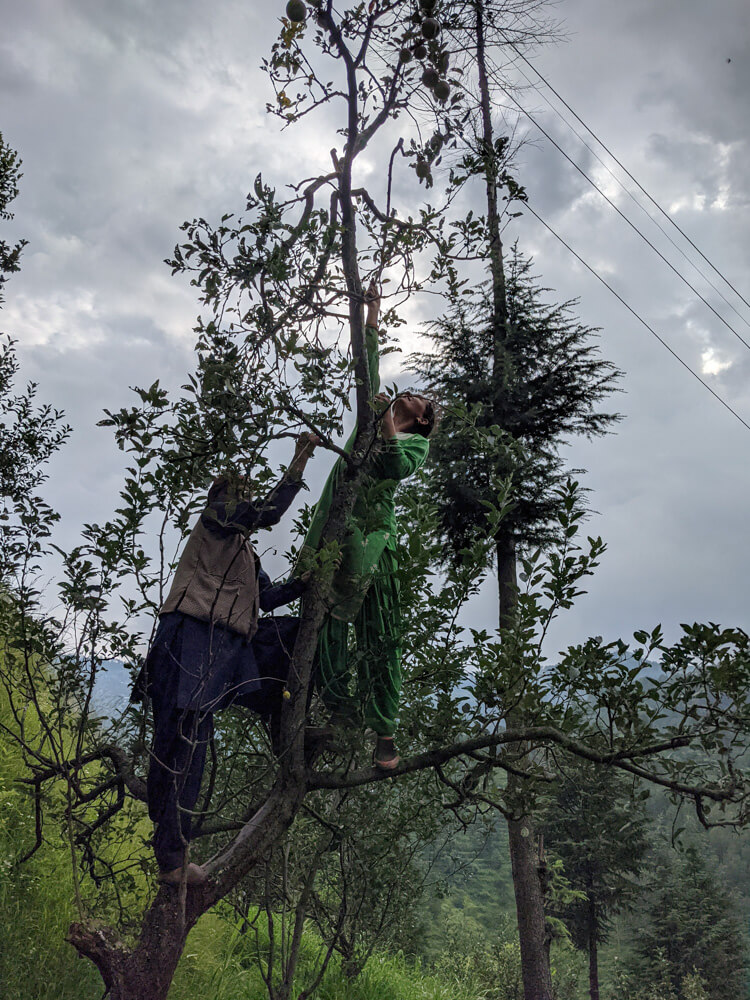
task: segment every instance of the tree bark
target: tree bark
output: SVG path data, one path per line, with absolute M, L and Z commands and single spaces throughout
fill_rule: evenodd
M 518 821 L 512 820 L 508 822 L 509 847 L 516 905 L 520 944 L 522 976 L 525 1000 L 552 1000 L 552 988 L 545 920 L 543 891 L 540 877 L 535 835 L 530 816 L 524 816 Z
M 589 897 L 589 984 L 590 1000 L 599 1000 L 600 995 L 599 988 L 598 959 L 598 945 L 597 936 L 598 925 L 595 902 Z
M 537 852 L 535 832 L 531 815 L 524 814 L 518 820 L 512 819 L 508 821 L 508 838 L 519 934 L 524 1000 L 552 1000 L 552 987 L 544 905 L 544 889 L 541 877 L 541 861 Z M 497 565 L 499 592 L 499 619 L 501 628 L 511 626 L 516 604 L 517 594 L 515 546 L 511 537 L 503 537 L 497 543 Z M 509 773 L 507 791 L 509 801 L 521 797 L 523 792 L 523 780 Z M 522 712 L 512 708 L 507 715 L 508 726 L 523 724 Z M 508 696 L 513 697 L 512 688 Z

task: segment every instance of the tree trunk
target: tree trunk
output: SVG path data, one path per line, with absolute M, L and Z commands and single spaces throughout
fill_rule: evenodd
M 183 902 L 179 889 L 162 886 L 144 918 L 138 945 L 132 950 L 127 949 L 112 929 L 74 923 L 67 938 L 82 955 L 90 959 L 100 971 L 111 1000 L 166 1000 L 172 980 L 189 932 L 200 917 L 219 901 L 288 830 L 297 814 L 307 790 L 304 782 L 281 779 L 264 805 L 238 835 L 222 856 L 205 866 L 210 881 L 205 886 L 188 889 Z
M 599 1000 L 598 949 L 597 935 L 598 926 L 595 902 L 589 898 L 589 940 L 588 944 L 589 956 L 589 984 L 590 1000 Z
M 509 849 L 518 923 L 523 985 L 525 1000 L 551 1000 L 552 988 L 544 906 L 544 889 L 540 872 L 541 860 L 537 854 L 536 837 L 531 816 L 526 814 L 517 820 L 508 820 Z M 502 537 L 497 543 L 497 563 L 499 594 L 499 616 L 500 628 L 512 625 L 517 595 L 515 546 L 512 537 Z M 511 802 L 523 793 L 523 780 L 509 773 L 507 788 L 508 797 Z M 512 707 L 506 717 L 508 726 L 523 724 L 522 714 Z M 513 697 L 512 688 L 508 696 Z
M 525 1000 L 551 1000 L 551 979 L 544 910 L 544 894 L 541 882 L 534 831 L 530 816 L 524 815 L 521 819 L 508 823 L 510 856 L 516 902 Z M 492 283 L 494 346 L 493 372 L 496 386 L 501 384 L 503 372 L 504 345 L 508 335 L 508 315 L 497 189 L 499 173 L 498 157 L 492 123 L 492 105 L 486 66 L 484 26 L 484 0 L 476 0 L 475 11 L 478 80 L 479 86 L 489 241 L 489 261 Z M 499 628 L 511 627 L 514 618 L 517 598 L 517 583 L 515 542 L 510 534 L 497 539 L 497 568 L 499 592 Z M 505 718 L 508 725 L 523 724 L 522 714 L 511 709 Z M 520 779 L 509 774 L 508 790 L 512 799 L 514 788 L 520 788 Z M 508 695 L 512 704 L 513 694 L 512 688 Z
M 509 845 L 520 941 L 522 975 L 525 1000 L 552 1000 L 552 989 L 546 933 L 543 890 L 540 877 L 535 834 L 530 817 L 526 816 L 517 821 L 512 820 L 508 822 Z
M 137 949 L 133 952 L 128 951 L 109 929 L 76 924 L 70 928 L 68 939 L 81 954 L 91 959 L 99 970 L 111 1000 L 166 1000 L 175 970 L 183 950 L 188 931 L 194 922 L 188 918 L 189 905 L 182 909 L 177 890 L 163 888 L 148 913 Z

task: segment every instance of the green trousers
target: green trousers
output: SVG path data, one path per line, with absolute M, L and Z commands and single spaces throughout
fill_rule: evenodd
M 401 627 L 397 560 L 394 553 L 386 548 L 378 563 L 376 574 L 353 623 L 356 642 L 356 651 L 349 649 L 349 623 L 328 615 L 320 631 L 317 651 L 318 681 L 323 699 L 328 708 L 339 714 L 356 719 L 363 715 L 365 723 L 381 736 L 391 736 L 395 732 L 401 684 Z M 356 670 L 356 696 L 352 693 L 353 675 Z

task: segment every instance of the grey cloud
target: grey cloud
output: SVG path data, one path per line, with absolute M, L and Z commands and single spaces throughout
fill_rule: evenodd
M 239 210 L 258 170 L 275 185 L 328 166 L 329 146 L 342 144 L 330 114 L 283 134 L 263 113 L 269 87 L 257 67 L 276 30 L 276 14 L 265 5 L 222 0 L 210 7 L 198 0 L 104 4 L 90 0 L 50 3 L 5 4 L 0 54 L 1 128 L 23 157 L 25 174 L 11 232 L 30 239 L 21 273 L 10 280 L 0 327 L 22 338 L 23 375 L 39 380 L 41 395 L 66 408 L 76 428 L 73 439 L 51 468 L 50 490 L 65 516 L 64 539 L 71 542 L 82 519 L 103 520 L 115 504 L 123 459 L 106 430 L 94 428 L 103 408 L 127 404 L 128 385 L 160 379 L 178 386 L 190 364 L 191 327 L 199 306 L 186 280 L 171 278 L 161 259 L 170 254 L 183 219 Z M 586 530 L 604 535 L 610 548 L 586 598 L 555 627 L 553 647 L 598 633 L 610 637 L 663 620 L 670 630 L 693 617 L 748 624 L 744 598 L 747 556 L 745 500 L 750 486 L 746 433 L 527 212 L 505 234 L 536 254 L 536 270 L 558 299 L 581 295 L 581 320 L 602 328 L 601 353 L 626 371 L 625 393 L 611 402 L 627 416 L 615 435 L 592 442 L 571 442 L 570 465 L 586 467 L 594 515 Z M 664 204 L 684 203 L 676 218 L 740 288 L 750 268 L 747 81 L 747 7 L 743 0 L 724 0 L 721 17 L 698 0 L 568 1 L 558 12 L 567 19 L 571 40 L 531 55 L 546 75 Z M 520 177 L 541 214 L 635 306 L 693 366 L 709 346 L 734 363 L 710 382 L 738 406 L 745 402 L 749 361 L 745 351 L 588 188 L 580 176 L 542 139 L 519 154 Z M 590 156 L 533 94 L 522 97 L 586 170 L 596 167 Z M 497 599 L 490 581 L 466 615 L 471 624 L 492 625 Z M 416 209 L 426 192 L 402 169 L 393 191 L 404 211 Z M 727 184 L 729 211 L 690 207 L 696 190 L 713 203 Z M 310 502 L 315 499 L 330 462 L 322 457 L 311 466 Z M 437 306 L 424 297 L 409 304 L 409 318 L 430 315 Z M 717 143 L 733 144 L 722 166 L 713 154 Z M 269 570 L 284 573 L 284 557 L 269 555 Z M 388 377 L 401 378 L 399 357 L 389 362 Z M 286 530 L 272 539 L 281 552 L 288 541 Z M 382 194 L 382 179 L 372 174 L 367 181 Z M 482 210 L 480 193 L 466 200 Z

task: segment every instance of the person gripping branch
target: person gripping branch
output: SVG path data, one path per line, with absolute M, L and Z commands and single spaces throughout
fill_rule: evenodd
M 371 398 L 383 409 L 379 422 L 380 446 L 360 487 L 342 545 L 341 561 L 333 576 L 329 611 L 320 630 L 316 655 L 317 682 L 334 723 L 356 724 L 361 716 L 377 737 L 373 760 L 380 769 L 393 770 L 399 761 L 394 742 L 401 685 L 401 633 L 397 549 L 397 531 L 394 496 L 399 483 L 416 472 L 426 460 L 429 447 L 428 439 L 435 422 L 434 405 L 427 398 L 405 391 L 391 403 L 380 390 L 378 332 L 380 295 L 373 281 L 364 296 L 367 307 L 365 337 L 369 365 Z M 335 489 L 343 482 L 345 459 L 339 458 L 328 478 L 304 542 L 295 571 L 300 573 L 309 565 L 320 544 Z M 356 658 L 349 652 L 349 629 L 353 624 L 356 640 Z M 344 449 L 351 452 L 357 431 L 356 426 Z M 355 661 L 357 696 L 351 694 Z
M 298 438 L 293 460 L 279 482 L 263 500 L 254 500 L 248 478 L 221 476 L 211 485 L 205 506 L 189 536 L 159 615 L 159 624 L 136 687 L 136 696 L 149 696 L 153 705 L 154 737 L 147 786 L 149 814 L 155 826 L 153 844 L 162 882 L 198 884 L 206 880 L 202 868 L 187 861 L 191 824 L 213 728 L 213 713 L 237 701 L 248 703 L 261 684 L 252 641 L 257 631 L 259 610 L 270 611 L 303 595 L 309 575 L 273 586 L 250 542 L 251 532 L 277 523 L 300 491 L 304 469 L 319 440 L 307 432 Z M 279 658 L 289 654 L 279 649 Z

